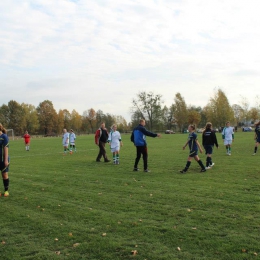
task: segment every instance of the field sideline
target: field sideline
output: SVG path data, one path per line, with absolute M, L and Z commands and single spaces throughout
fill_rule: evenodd
M 138 259 L 146 260 L 171 259 L 259 259 L 260 212 L 259 181 L 260 177 L 259 162 L 260 150 L 256 156 L 252 156 L 254 145 L 254 133 L 235 133 L 235 141 L 232 148 L 232 156 L 226 156 L 221 134 L 217 134 L 220 149 L 214 149 L 213 157 L 214 167 L 202 174 L 198 165 L 194 160 L 187 174 L 178 173 L 185 165 L 189 149 L 183 151 L 182 147 L 187 139 L 187 134 L 162 135 L 162 138 L 148 138 L 148 167 L 151 173 L 132 172 L 135 155 L 135 148 L 131 142 L 129 134 L 122 135 L 124 145 L 120 153 L 120 165 L 95 161 L 99 149 L 94 143 L 94 135 L 78 136 L 76 142 L 77 152 L 72 155 L 68 154 L 64 156 L 61 138 L 32 138 L 30 151 L 26 153 L 22 139 L 10 140 L 10 197 L 0 197 L 0 242 L 0 259 L 89 259 L 93 260 Z M 200 153 L 200 157 L 205 164 L 205 155 Z M 107 145 L 108 158 L 112 157 Z M 138 166 L 142 170 L 142 160 Z M 199 141 L 201 144 L 201 137 L 199 133 Z M 3 193 L 3 184 L 0 189 Z

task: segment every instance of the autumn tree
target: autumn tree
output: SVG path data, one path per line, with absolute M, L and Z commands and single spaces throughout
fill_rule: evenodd
M 257 108 L 251 108 L 248 113 L 250 118 L 253 122 L 254 124 L 257 120 L 258 118 L 259 120 L 259 110 L 258 112 Z
M 63 110 L 60 109 L 57 115 L 57 118 L 55 126 L 56 130 L 57 135 L 58 134 L 62 134 L 63 129 L 65 128 L 64 123 L 64 114 Z
M 241 99 L 240 103 L 243 110 L 241 111 L 243 111 L 243 115 L 242 116 L 244 125 L 248 125 L 247 124 L 250 118 L 248 117 L 250 117 L 249 112 L 249 102 L 247 98 L 242 96 L 241 95 Z
M 240 105 L 236 104 L 234 104 L 233 103 L 232 108 L 234 114 L 235 124 L 238 126 L 241 121 L 242 121 L 244 113 L 243 109 Z
M 13 100 L 12 100 L 8 102 L 8 109 L 7 114 L 9 123 L 8 124 L 8 128 L 9 128 L 13 129 L 17 136 L 23 134 L 24 130 L 26 127 L 26 120 L 25 113 L 21 105 L 17 102 Z
M 24 131 L 26 131 L 26 130 L 31 134 L 36 134 L 38 131 L 39 127 L 39 123 L 37 111 L 34 105 L 22 103 L 21 106 L 23 110 L 25 118 L 25 127 Z
M 127 123 L 124 117 L 122 116 L 114 116 L 115 122 L 117 124 L 117 128 L 119 132 L 125 132 L 129 130 L 128 127 Z
M 71 116 L 70 112 L 66 109 L 63 109 L 64 121 L 64 128 L 68 130 L 69 129 L 71 128 Z
M 101 123 L 105 121 L 104 119 L 105 115 L 102 110 L 98 110 L 97 112 L 96 110 L 96 128 L 99 128 Z
M 84 111 L 83 113 L 83 117 L 85 118 L 89 125 L 91 130 L 91 133 L 94 133 L 94 129 L 96 125 L 96 111 L 92 108 L 91 107 L 88 111 Z
M 9 125 L 10 119 L 8 115 L 9 115 L 9 107 L 7 105 L 3 104 L 0 108 L 0 121 L 2 125 L 6 128 L 9 128 Z
M 196 124 L 194 125 L 198 126 L 201 120 L 201 112 L 200 114 L 201 108 L 199 107 L 198 109 L 192 106 L 191 105 L 188 109 L 188 124 Z
M 205 109 L 207 117 L 207 121 L 209 121 L 214 125 L 217 127 L 222 126 L 224 126 L 227 121 L 234 121 L 234 113 L 232 109 L 224 92 L 220 89 L 218 89 L 210 100 Z
M 47 100 L 41 102 L 37 108 L 36 108 L 38 115 L 40 125 L 40 129 L 45 135 L 50 134 L 55 131 L 54 127 L 57 120 L 57 114 L 55 110 L 51 101 Z
M 79 131 L 80 127 L 81 129 L 82 123 L 82 118 L 80 114 L 75 110 L 72 110 L 71 115 L 71 123 L 70 121 L 71 125 L 70 128 L 74 129 L 75 131 Z
M 144 91 L 137 94 L 137 98 L 132 100 L 132 105 L 133 105 L 132 109 L 132 113 L 138 112 L 141 116 L 141 118 L 145 119 L 148 125 L 148 128 L 152 131 L 155 126 L 159 123 L 162 115 L 162 111 L 161 104 L 163 103 L 162 98 L 162 96 L 158 94 L 156 95 L 152 92 L 148 93 Z
M 179 92 L 175 96 L 174 100 L 174 104 L 173 104 L 175 108 L 174 113 L 174 117 L 179 128 L 181 132 L 183 131 L 184 127 L 187 122 L 187 116 L 188 114 L 187 107 L 186 103 L 184 99 Z

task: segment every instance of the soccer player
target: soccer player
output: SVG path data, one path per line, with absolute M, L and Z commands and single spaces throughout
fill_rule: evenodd
M 75 144 L 76 136 L 73 130 L 74 129 L 70 129 L 69 141 L 70 145 L 70 154 L 72 154 L 72 150 L 74 150 L 74 152 L 76 152 L 76 148 Z
M 64 156 L 67 152 L 69 143 L 69 134 L 66 129 L 63 129 L 62 144 L 63 144 L 64 152 Z
M 9 156 L 8 152 L 9 146 L 9 142 L 6 130 L 2 125 L 1 123 L 0 125 L 0 157 L 1 159 L 0 164 L 0 168 L 2 176 L 4 188 L 4 197 L 8 197 L 9 195 L 8 189 L 9 187 L 9 179 L 8 175 L 9 167 Z M 0 191 L 0 196 L 2 195 Z
M 110 146 L 111 151 L 113 154 L 113 163 L 115 164 L 119 164 L 119 154 L 120 146 L 124 146 L 123 145 L 121 138 L 121 135 L 119 131 L 117 131 L 117 125 L 115 124 L 113 124 L 111 128 L 111 130 L 108 137 L 108 142 Z
M 186 173 L 190 167 L 192 158 L 193 158 L 197 161 L 201 168 L 201 172 L 206 172 L 206 169 L 199 157 L 198 154 L 198 148 L 201 154 L 203 151 L 197 139 L 197 135 L 195 132 L 195 126 L 193 125 L 189 125 L 188 128 L 189 134 L 188 139 L 184 146 L 183 145 L 183 150 L 185 150 L 186 146 L 189 145 L 189 148 L 190 150 L 186 165 L 184 169 L 179 172 L 182 173 Z
M 101 157 L 103 156 L 104 158 L 104 162 L 110 162 L 110 161 L 107 157 L 106 151 L 105 148 L 105 144 L 107 143 L 108 137 L 108 133 L 106 127 L 105 129 L 105 124 L 106 123 L 102 122 L 99 129 L 98 128 L 95 134 L 95 142 L 98 147 L 99 145 L 99 151 L 98 155 L 96 159 L 96 162 L 100 162 Z
M 206 125 L 204 130 L 202 134 L 202 144 L 205 150 L 206 156 L 207 154 L 206 161 L 206 169 L 210 169 L 214 164 L 212 161 L 212 156 L 214 144 L 218 149 L 218 145 L 217 138 L 215 133 L 216 132 L 212 130 L 212 123 L 208 122 Z
M 155 137 L 159 137 L 162 135 L 148 131 L 144 126 L 145 126 L 145 120 L 143 119 L 141 119 L 138 126 L 134 128 L 134 129 L 131 136 L 131 140 L 134 144 L 136 147 L 136 157 L 133 171 L 139 171 L 138 166 L 139 161 L 141 157 L 141 155 L 143 156 L 143 160 L 144 172 L 150 172 L 150 170 L 148 170 L 148 153 L 147 149 L 146 136 Z
M 30 134 L 29 136 L 28 131 L 25 131 L 25 133 L 23 137 L 24 138 L 25 146 L 26 151 L 29 151 L 30 145 Z
M 226 122 L 226 128 L 225 126 L 222 132 L 222 139 L 224 140 L 224 144 L 226 147 L 226 151 L 227 155 L 231 156 L 231 149 L 232 141 L 234 141 L 234 131 L 233 127 L 230 126 L 230 122 L 228 122 L 230 121 Z
M 255 124 L 255 134 L 254 138 L 256 142 L 255 145 L 254 149 L 254 153 L 251 155 L 256 155 L 256 154 L 258 147 L 258 146 L 260 142 L 260 120 L 259 122 Z

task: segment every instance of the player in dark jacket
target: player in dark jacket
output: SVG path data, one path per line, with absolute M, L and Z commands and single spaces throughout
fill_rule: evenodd
M 135 128 L 134 129 L 131 136 L 131 140 L 134 144 L 136 147 L 137 156 L 136 157 L 133 171 L 138 171 L 138 164 L 142 154 L 143 156 L 144 170 L 145 172 L 149 172 L 148 167 L 148 154 L 147 149 L 146 136 L 155 137 L 159 137 L 162 135 L 151 132 L 150 132 L 144 127 L 145 125 L 145 120 L 143 119 L 141 119 L 138 126 Z
M 254 138 L 256 142 L 255 145 L 254 149 L 254 153 L 251 155 L 256 155 L 257 150 L 260 142 L 260 120 L 259 122 L 255 124 L 255 134 Z
M 212 161 L 212 156 L 214 144 L 218 149 L 218 145 L 217 138 L 215 132 L 212 128 L 212 123 L 208 122 L 206 125 L 204 130 L 202 134 L 202 144 L 205 150 L 206 156 L 207 154 L 206 163 L 206 169 L 210 169 L 214 164 Z

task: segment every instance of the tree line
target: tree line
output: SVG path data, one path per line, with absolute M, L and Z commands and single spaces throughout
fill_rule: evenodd
M 236 104 L 230 105 L 228 99 L 225 94 L 221 89 L 217 89 L 214 94 L 209 100 L 205 107 L 196 106 L 192 105 L 187 105 L 184 98 L 180 93 L 176 93 L 174 97 L 174 102 L 168 107 L 163 105 L 162 95 L 151 92 L 140 92 L 135 99 L 132 100 L 132 116 L 131 124 L 134 125 L 138 124 L 139 118 L 144 118 L 147 122 L 149 129 L 154 130 L 161 131 L 165 129 L 173 130 L 182 132 L 187 128 L 189 124 L 194 124 L 198 127 L 203 128 L 207 122 L 211 122 L 215 128 L 223 127 L 227 121 L 231 121 L 232 125 L 238 127 L 252 124 L 260 118 L 260 107 L 258 97 L 256 97 L 256 106 L 249 109 L 249 104 L 246 98 L 242 97 L 240 104 Z
M 53 136 L 61 134 L 63 129 L 72 129 L 77 133 L 93 133 L 99 127 L 101 122 L 106 122 L 107 126 L 112 126 L 113 123 L 117 122 L 119 131 L 128 131 L 128 126 L 126 121 L 123 117 L 104 113 L 100 110 L 96 111 L 92 108 L 89 109 L 83 112 L 81 116 L 75 109 L 70 112 L 66 109 L 60 109 L 57 113 L 54 107 L 52 101 L 48 100 L 43 101 L 36 107 L 30 104 L 20 104 L 12 99 L 7 105 L 5 104 L 0 107 L 0 121 L 5 128 L 14 130 L 15 135 L 22 135 L 26 130 L 31 134 L 38 135 Z
M 163 99 L 162 95 L 144 91 L 137 94 L 132 101 L 131 110 L 131 122 L 127 123 L 125 119 L 120 115 L 112 115 L 101 110 L 96 111 L 92 108 L 84 111 L 81 116 L 75 109 L 70 112 L 66 109 L 60 109 L 57 113 L 51 100 L 45 100 L 36 107 L 30 104 L 20 104 L 12 99 L 8 104 L 3 104 L 0 108 L 0 122 L 8 129 L 13 129 L 16 135 L 21 135 L 27 130 L 30 134 L 41 135 L 57 135 L 61 134 L 63 128 L 72 129 L 78 133 L 94 133 L 99 126 L 101 122 L 105 122 L 107 126 L 112 126 L 112 124 L 117 123 L 119 132 L 125 132 L 130 131 L 138 124 L 141 117 L 147 121 L 147 128 L 152 131 L 163 131 L 167 129 L 182 132 L 190 124 L 194 124 L 198 127 L 204 127 L 206 123 L 210 121 L 217 128 L 225 125 L 225 121 L 229 121 L 235 126 L 241 126 L 253 123 L 260 118 L 260 108 L 259 104 L 249 109 L 249 104 L 246 98 L 242 98 L 240 104 L 230 105 L 228 99 L 222 90 L 218 89 L 213 96 L 209 100 L 206 106 L 202 108 L 199 106 L 187 105 L 184 98 L 180 93 L 176 93 L 173 99 L 174 102 L 168 107 L 164 105 Z

